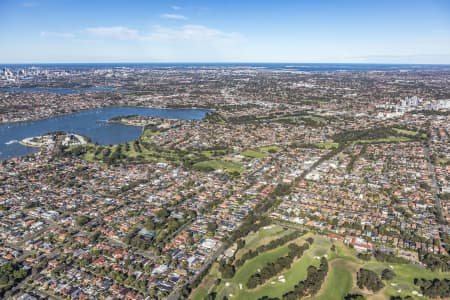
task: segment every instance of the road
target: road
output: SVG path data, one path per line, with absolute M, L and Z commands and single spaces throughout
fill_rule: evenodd
M 175 288 L 167 298 L 167 300 L 178 300 L 180 296 L 181 289 L 185 286 L 194 282 L 206 269 L 210 267 L 210 266 L 219 256 L 222 252 L 226 250 L 226 246 L 224 244 L 216 250 L 206 261 L 195 275 L 190 278 L 184 285 L 180 285 Z
M 427 161 L 429 172 L 431 176 L 432 181 L 431 188 L 432 192 L 435 202 L 435 206 L 438 213 L 438 217 L 440 224 L 444 224 L 445 221 L 442 212 L 442 208 L 439 196 L 438 195 L 439 190 L 438 187 L 435 174 L 434 167 L 431 160 L 430 155 L 429 147 L 426 143 L 423 144 L 424 150 L 424 151 Z M 446 231 L 446 225 L 442 225 L 442 229 Z
M 226 248 L 223 244 L 220 248 L 215 251 L 213 255 L 208 258 L 207 260 L 202 266 L 199 272 L 191 278 L 183 285 L 176 287 L 167 298 L 167 300 L 175 300 L 179 299 L 181 290 L 185 285 L 190 284 L 196 280 L 205 269 L 209 268 L 210 264 L 212 264 L 222 252 L 226 250 Z M 312 165 L 307 169 L 305 170 L 298 176 L 294 182 L 294 184 L 301 180 L 324 161 L 318 161 Z M 330 157 L 324 160 L 326 161 L 330 159 L 342 151 L 346 147 L 339 149 Z M 298 231 L 300 228 L 291 226 Z M 271 211 L 269 210 L 263 213 L 267 214 Z
M 211 265 L 226 249 L 226 245 L 224 244 L 213 252 L 206 260 L 196 274 L 190 277 L 185 284 L 176 286 L 167 299 L 172 300 L 180 299 L 179 298 L 183 287 L 192 283 L 199 279 L 203 272 L 208 269 Z M 45 231 L 51 230 L 57 226 L 56 222 L 50 220 L 50 226 L 45 229 L 36 232 L 27 236 L 23 241 L 39 236 Z M 95 218 L 92 218 L 88 223 L 83 226 L 74 225 L 74 229 L 79 232 L 86 226 L 94 226 L 102 221 L 99 217 Z M 50 253 L 41 255 L 36 259 L 40 260 L 44 258 L 49 260 L 60 255 L 61 249 L 55 249 Z M 295 182 L 305 177 L 310 172 L 316 168 L 320 164 L 319 162 L 314 164 L 302 172 L 302 174 L 298 176 Z M 150 259 L 156 259 L 155 254 L 148 251 L 138 250 L 134 249 L 138 254 Z M 39 273 L 35 274 L 31 274 L 16 287 L 16 290 L 22 288 L 28 284 L 25 283 L 34 279 Z M 108 238 L 108 240 L 111 244 L 126 248 L 129 248 L 122 241 Z M 193 222 L 191 221 L 183 225 L 169 237 L 172 238 L 185 229 Z M 22 242 L 20 245 L 16 245 L 16 248 L 22 249 Z M 255 170 L 249 177 L 260 170 Z

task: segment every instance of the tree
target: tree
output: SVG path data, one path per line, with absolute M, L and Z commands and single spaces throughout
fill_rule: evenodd
M 245 244 L 245 240 L 243 239 L 239 239 L 237 242 L 237 249 L 240 249 L 244 248 Z
M 79 226 L 82 226 L 86 224 L 90 221 L 90 218 L 87 216 L 78 216 L 76 220 L 76 224 Z
M 254 284 L 262 284 L 269 279 L 277 275 L 284 269 L 290 268 L 292 263 L 294 259 L 302 256 L 305 250 L 309 249 L 309 243 L 304 243 L 301 247 L 294 243 L 288 244 L 289 253 L 285 256 L 279 257 L 276 261 L 268 263 L 261 269 L 261 271 L 254 274 L 250 277 L 247 283 L 247 287 L 251 288 L 254 287 Z
M 144 227 L 149 230 L 153 230 L 155 229 L 155 225 L 152 219 L 149 219 L 145 222 Z
M 207 229 L 209 232 L 214 234 L 216 231 L 218 227 L 216 223 L 214 222 L 209 222 L 207 225 Z
M 422 278 L 421 279 L 415 278 L 414 280 L 414 284 L 419 286 L 423 294 L 424 295 L 430 298 L 442 298 L 449 299 L 450 297 L 450 279 L 442 279 L 442 280 L 437 278 L 430 280 Z
M 344 298 L 344 300 L 363 300 L 365 299 L 363 295 L 359 294 L 347 294 Z
M 374 292 L 378 292 L 380 290 L 384 287 L 384 284 L 379 277 L 374 271 L 362 268 L 361 268 L 357 274 L 357 284 L 360 289 L 366 288 Z
M 8 285 L 9 283 L 9 279 L 10 281 L 8 274 L 2 274 L 0 277 L 0 285 Z
M 99 231 L 95 231 L 91 236 L 91 240 L 92 242 L 96 242 L 99 238 L 101 236 L 101 232 Z
M 322 257 L 319 268 L 317 268 L 314 266 L 309 266 L 307 269 L 307 275 L 305 280 L 301 281 L 295 286 L 293 291 L 288 292 L 283 295 L 283 300 L 292 299 L 297 299 L 301 298 L 306 295 L 310 295 L 310 296 L 314 295 L 319 291 L 328 271 L 328 263 L 326 258 Z
M 434 254 L 430 253 L 424 254 L 426 255 L 421 256 L 421 260 L 427 267 L 433 271 L 440 270 L 445 272 L 446 271 L 450 270 L 450 258 L 446 256 L 441 256 Z
M 358 253 L 357 256 L 360 259 L 366 261 L 370 261 L 371 258 L 371 254 L 369 253 Z
M 395 272 L 390 269 L 391 268 L 387 268 L 382 271 L 381 278 L 384 280 L 391 280 L 396 276 Z
M 168 217 L 170 214 L 167 210 L 166 208 L 163 208 L 159 210 L 156 214 L 157 217 L 160 218 L 164 219 Z
M 257 286 L 262 283 L 261 277 L 259 273 L 255 273 L 257 274 L 252 275 L 247 282 L 246 286 L 247 286 L 248 289 L 252 289 L 256 287 Z
M 222 277 L 225 278 L 231 278 L 234 276 L 235 272 L 235 268 L 234 266 L 230 264 L 225 262 L 226 261 L 222 261 L 219 266 L 219 269 L 222 274 Z

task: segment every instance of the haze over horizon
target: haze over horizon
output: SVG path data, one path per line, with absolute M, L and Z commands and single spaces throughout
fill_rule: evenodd
M 339 63 L 373 63 L 450 64 L 450 2 L 441 0 L 423 1 L 378 1 L 374 3 L 353 0 L 344 2 L 330 1 L 263 1 L 228 1 L 224 3 L 205 1 L 135 1 L 124 3 L 105 1 L 65 1 L 47 0 L 13 1 L 8 0 L 0 2 L 0 34 L 2 41 L 0 52 L 0 63 L 55 63 L 148 62 L 152 63 L 165 62 L 181 63 L 200 62 L 228 62 Z

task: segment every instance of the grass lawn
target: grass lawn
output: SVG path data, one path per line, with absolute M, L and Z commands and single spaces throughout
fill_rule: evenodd
M 174 151 L 169 150 L 162 152 L 157 152 L 151 149 L 147 149 L 141 145 L 141 152 L 136 152 L 133 145 L 134 141 L 132 141 L 127 143 L 119 145 L 102 145 L 88 144 L 83 146 L 88 150 L 82 155 L 82 158 L 88 161 L 97 162 L 102 162 L 105 157 L 104 153 L 109 149 L 110 155 L 116 151 L 120 145 L 121 149 L 121 153 L 124 157 L 117 160 L 121 161 L 124 159 L 135 159 L 139 157 L 142 160 L 146 162 L 150 162 L 174 160 L 178 159 L 177 155 L 175 155 Z M 74 146 L 69 149 L 73 148 L 78 146 Z
M 392 128 L 393 130 L 402 135 L 413 137 L 427 138 L 426 137 L 428 136 L 424 133 L 420 133 L 416 131 L 408 130 L 397 128 Z
M 345 295 L 351 292 L 353 284 L 352 274 L 346 265 L 345 260 L 338 259 L 330 263 L 330 268 L 324 283 L 320 292 L 315 296 L 310 299 L 320 300 L 339 299 L 343 299 Z
M 241 152 L 241 155 L 252 158 L 265 158 L 267 155 L 267 153 L 262 152 L 249 149 Z
M 338 148 L 339 144 L 340 143 L 332 142 L 321 142 L 323 143 L 318 143 L 314 144 L 314 146 L 320 149 L 326 149 L 326 150 Z
M 276 225 L 270 225 L 260 229 L 256 233 L 252 233 L 248 235 L 245 239 L 246 243 L 245 246 L 236 253 L 236 258 L 241 257 L 243 253 L 245 253 L 250 250 L 254 250 L 261 245 L 266 244 L 273 240 L 281 237 L 294 231 L 290 229 L 283 229 L 282 226 Z M 202 299 L 209 293 L 211 289 L 214 285 L 216 279 L 222 277 L 218 269 L 218 264 L 217 262 L 212 265 L 210 272 L 206 275 L 199 287 L 193 291 L 189 299 Z M 240 286 L 233 283 L 233 290 Z M 244 275 L 249 277 L 252 273 L 247 275 L 241 271 L 242 276 Z M 224 287 L 224 283 L 220 285 L 221 291 Z M 248 268 L 247 272 L 253 271 L 249 269 Z M 214 289 L 218 291 L 218 288 Z M 274 255 L 272 252 L 272 256 Z
M 225 280 L 219 287 L 218 299 L 221 299 L 225 296 L 230 297 L 230 293 L 236 299 L 257 299 L 263 296 L 281 297 L 283 293 L 288 292 L 293 286 L 306 277 L 306 268 L 312 264 L 316 263 L 318 265 L 318 261 L 312 258 L 313 257 L 306 252 L 303 255 L 303 257 L 293 263 L 292 268 L 280 274 L 285 276 L 286 282 L 279 282 L 276 276 L 271 280 L 268 281 L 263 285 L 251 290 L 248 290 L 245 285 L 246 281 L 242 281 L 242 279 L 247 279 L 258 269 L 250 269 L 254 267 L 259 267 L 265 264 L 267 260 L 261 265 L 262 261 L 254 262 L 248 262 L 247 267 L 241 272 L 237 272 L 235 277 L 230 280 Z
M 353 141 L 352 143 L 357 144 L 364 144 L 383 143 L 388 143 L 403 142 L 407 142 L 412 141 L 412 139 L 408 137 L 402 136 L 388 136 L 390 137 L 375 139 L 362 139 Z
M 393 127 L 392 130 L 396 132 L 399 136 L 395 135 L 391 135 L 386 137 L 375 139 L 360 139 L 352 141 L 352 143 L 357 144 L 362 144 L 383 143 L 387 143 L 406 142 L 415 141 L 419 138 L 426 138 L 426 134 L 419 134 L 419 132 L 403 129 Z
M 195 164 L 194 163 L 193 168 L 201 171 L 211 171 L 222 170 L 230 173 L 235 172 L 239 173 L 243 172 L 243 167 L 239 164 L 234 162 L 221 160 L 206 160 L 208 161 L 203 161 Z
M 267 157 L 270 152 L 275 152 L 279 150 L 280 148 L 279 146 L 275 145 L 267 145 L 269 146 L 265 146 L 254 149 L 250 149 L 242 151 L 241 154 L 241 155 L 252 158 L 263 158 Z
M 189 297 L 189 299 L 196 300 L 202 300 L 209 294 L 209 290 L 213 287 L 215 283 L 215 279 L 220 277 L 220 273 L 218 269 L 219 268 L 218 263 L 214 262 L 209 272 L 202 281 L 202 283 L 193 291 Z
M 414 285 L 414 278 L 424 278 L 429 279 L 438 278 L 442 279 L 450 277 L 450 273 L 433 272 L 420 266 L 407 264 L 394 264 L 372 261 L 364 265 L 364 268 L 370 269 L 380 274 L 383 269 L 392 267 L 396 275 L 391 281 L 385 282 L 386 286 L 381 292 L 376 295 L 378 297 L 384 296 L 386 300 L 391 296 L 395 296 L 399 295 L 403 297 L 408 295 L 413 296 L 414 299 L 423 299 L 423 297 L 415 297 L 412 295 L 412 291 L 420 291 L 419 287 Z
M 269 145 L 267 146 L 263 146 L 259 148 L 259 151 L 266 152 L 277 151 L 281 148 L 279 146 L 275 145 Z
M 252 274 L 256 273 L 257 269 L 262 269 L 267 263 L 275 261 L 280 257 L 284 256 L 288 253 L 289 249 L 288 250 L 287 244 L 284 245 L 269 251 L 267 251 L 250 260 L 246 261 L 244 265 L 239 268 L 235 275 L 231 280 L 236 283 L 241 283 L 244 285 Z
M 236 252 L 235 258 L 238 259 L 245 253 L 246 253 L 250 250 L 254 250 L 259 246 L 267 244 L 271 241 L 279 238 L 283 236 L 292 232 L 293 230 L 288 229 L 286 230 L 281 227 L 282 226 L 276 225 L 271 225 L 264 227 L 257 232 L 249 235 L 245 239 L 245 246 L 241 249 Z
M 140 138 L 142 141 L 147 142 L 151 142 L 152 138 L 155 136 L 159 135 L 161 133 L 158 131 L 154 131 L 147 129 L 148 130 L 144 130 Z
M 271 119 L 275 122 L 290 123 L 296 123 L 298 120 L 298 118 L 293 116 L 288 116 L 284 117 L 278 117 L 274 119 Z
M 249 269 L 251 268 L 259 266 L 261 261 L 257 263 L 249 261 L 245 270 L 240 273 L 238 271 L 235 277 L 228 281 L 229 286 L 222 284 L 222 289 L 219 294 L 219 299 L 224 296 L 229 297 L 230 294 L 234 295 L 234 299 L 257 299 L 263 296 L 277 297 L 281 298 L 283 294 L 293 289 L 294 286 L 300 281 L 306 278 L 306 271 L 308 266 L 312 265 L 319 266 L 319 260 L 313 258 L 311 254 L 314 248 L 312 248 L 306 251 L 301 258 L 295 261 L 290 269 L 283 272 L 279 275 L 283 275 L 286 281 L 282 282 L 278 280 L 278 276 L 273 278 L 274 279 L 268 281 L 263 285 L 249 291 L 245 286 L 246 281 L 241 281 L 244 279 L 248 279 L 252 273 L 258 269 Z M 242 284 L 242 290 L 239 285 L 239 284 Z M 257 261 L 258 258 L 252 259 Z
M 398 128 L 392 128 L 393 130 L 402 135 L 411 136 L 416 136 L 417 134 L 417 132 L 409 130 L 402 129 Z
M 276 277 L 269 281 L 264 285 L 254 291 L 244 291 L 242 299 L 257 299 L 266 295 L 272 297 L 278 297 L 281 299 L 283 294 L 293 289 L 296 284 L 300 281 L 306 278 L 306 269 L 311 265 L 315 265 L 317 268 L 320 262 L 311 256 L 309 251 L 306 251 L 302 257 L 294 263 L 290 269 L 280 274 L 284 276 L 287 282 L 284 283 L 279 281 Z
M 201 151 L 201 154 L 208 158 L 212 158 L 213 157 L 225 155 L 227 154 L 227 150 L 223 149 L 218 149 L 220 150 L 205 150 Z
M 307 118 L 319 123 L 326 123 L 326 119 L 322 117 L 318 116 L 308 115 L 310 116 L 305 116 L 302 118 Z
M 330 246 L 331 248 L 331 243 L 329 239 L 323 236 L 320 236 L 316 235 L 311 237 L 315 240 L 314 241 L 312 248 L 311 247 L 312 253 L 310 253 L 314 256 L 322 256 L 327 255 L 328 257 Z
M 213 160 L 212 157 L 221 157 L 227 154 L 227 150 L 223 149 L 206 151 L 194 150 L 184 150 L 161 147 L 157 147 L 151 144 L 151 139 L 160 132 L 147 129 L 142 134 L 138 140 L 138 144 L 134 141 L 118 145 L 97 145 L 90 143 L 85 145 L 68 147 L 65 152 L 74 156 L 78 156 L 88 161 L 99 162 L 105 164 L 124 163 L 169 162 L 179 165 L 184 164 L 190 167 L 193 163 L 200 162 L 204 162 L 203 167 L 209 170 L 215 170 L 222 169 L 228 172 L 236 172 L 240 174 L 242 171 L 242 166 L 237 163 L 231 162 L 226 162 L 219 159 Z M 201 163 L 197 167 L 202 168 Z
M 218 295 L 218 300 L 226 296 L 230 298 L 230 293 L 236 299 L 257 299 L 263 296 L 277 297 L 281 298 L 283 294 L 291 290 L 300 281 L 306 277 L 306 271 L 308 266 L 312 265 L 319 266 L 319 261 L 318 256 L 329 254 L 329 250 L 331 243 L 325 237 L 317 236 L 311 234 L 307 234 L 294 241 L 302 245 L 308 237 L 313 237 L 314 242 L 310 249 L 307 250 L 300 259 L 295 260 L 290 269 L 284 271 L 264 284 L 252 290 L 248 290 L 245 285 L 249 277 L 268 262 L 276 260 L 277 258 L 287 254 L 288 250 L 287 246 L 290 242 L 273 250 L 266 252 L 246 262 L 242 267 L 238 269 L 235 275 L 232 279 L 224 279 L 222 283 L 217 287 Z M 277 277 L 281 275 L 285 276 L 285 282 L 279 281 Z
M 287 244 L 263 253 L 256 257 L 245 262 L 243 266 L 238 269 L 234 277 L 230 279 L 223 279 L 219 285 L 214 286 L 214 281 L 221 276 L 216 267 L 207 276 L 199 287 L 192 295 L 191 299 L 200 299 L 208 292 L 214 290 L 217 294 L 217 299 L 221 299 L 225 296 L 231 299 L 242 299 L 255 300 L 265 296 L 282 298 L 283 294 L 293 289 L 295 285 L 306 277 L 306 271 L 309 265 L 319 266 L 319 256 L 327 255 L 329 264 L 329 272 L 319 292 L 315 295 L 306 299 L 315 300 L 342 299 L 347 293 L 363 293 L 367 300 L 387 300 L 392 296 L 412 296 L 414 300 L 425 299 L 424 297 L 413 296 L 413 291 L 421 292 L 419 287 L 414 285 L 414 278 L 424 278 L 428 279 L 439 278 L 450 278 L 450 273 L 434 272 L 417 265 L 405 264 L 395 264 L 379 262 L 373 258 L 369 262 L 363 261 L 356 257 L 357 252 L 339 241 L 331 241 L 326 237 L 308 233 L 294 241 L 300 244 L 304 243 L 308 237 L 312 237 L 314 241 L 313 245 L 306 251 L 301 258 L 294 261 L 290 269 L 284 271 L 264 284 L 251 290 L 245 288 L 248 278 L 267 263 L 287 254 Z M 356 285 L 356 274 L 360 268 L 366 268 L 374 271 L 380 275 L 383 269 L 392 267 L 396 275 L 391 281 L 383 281 L 386 287 L 374 294 L 359 289 Z M 268 242 L 287 233 L 281 226 L 273 225 L 261 229 L 257 233 L 252 233 L 245 238 L 246 242 L 245 251 L 238 253 L 239 255 Z M 285 282 L 277 280 L 279 275 L 284 275 Z M 337 251 L 333 252 L 330 249 L 333 243 Z
M 196 300 L 203 300 L 208 294 L 208 290 L 206 288 L 202 287 L 199 287 L 194 290 L 194 292 L 190 295 L 189 299 Z
M 88 161 L 95 161 L 96 159 L 94 155 L 94 154 L 96 147 L 95 145 L 91 144 L 87 144 L 87 147 L 89 147 L 89 151 L 87 152 L 83 155 L 83 159 L 87 160 Z
M 353 262 L 359 264 L 361 264 L 363 261 L 356 257 L 357 253 L 354 249 L 350 248 L 346 245 L 343 243 L 339 241 L 335 241 L 334 243 L 336 247 L 336 253 L 333 253 L 332 257 L 341 258 L 345 259 L 346 261 Z

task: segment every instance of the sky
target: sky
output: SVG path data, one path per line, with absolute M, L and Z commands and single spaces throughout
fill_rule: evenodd
M 8 0 L 0 0 L 0 63 L 66 63 L 111 62 L 281 62 L 304 63 L 394 63 L 432 64 L 450 64 L 450 1 L 444 0 L 261 0 L 186 1 L 178 0 Z

